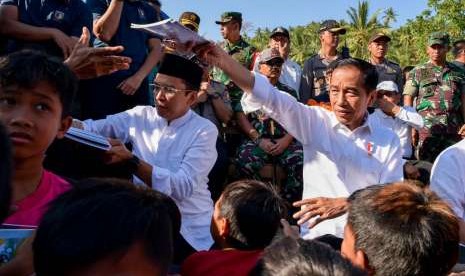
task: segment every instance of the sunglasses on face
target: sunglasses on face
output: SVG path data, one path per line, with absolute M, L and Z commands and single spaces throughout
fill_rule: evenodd
M 268 61 L 263 64 L 265 64 L 271 67 L 281 67 L 283 63 L 284 62 L 273 60 L 269 61 Z

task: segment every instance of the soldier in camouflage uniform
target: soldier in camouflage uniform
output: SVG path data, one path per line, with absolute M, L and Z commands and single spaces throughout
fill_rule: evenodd
M 224 39 L 225 39 L 220 45 L 224 50 L 236 60 L 240 62 L 245 67 L 251 69 L 252 59 L 255 49 L 241 38 L 240 32 L 242 23 L 242 14 L 238 12 L 226 12 L 222 14 L 220 22 L 219 20 L 214 23 L 221 25 L 221 32 Z M 242 96 L 243 91 L 235 85 L 223 71 L 215 67 L 212 71 L 212 79 L 225 85 L 228 89 L 232 107 L 234 112 L 241 112 L 242 108 L 240 104 L 240 100 Z
M 260 111 L 256 111 L 247 115 L 251 125 L 251 129 L 249 130 L 250 138 L 245 140 L 238 150 L 238 156 L 236 160 L 236 165 L 242 177 L 260 179 L 259 173 L 262 167 L 267 163 L 271 163 L 276 162 L 285 170 L 287 177 L 286 181 L 281 190 L 284 198 L 290 203 L 301 199 L 302 195 L 303 161 L 303 153 L 301 144 L 285 131 L 283 127 Z M 288 93 L 297 99 L 297 92 L 288 86 L 278 82 L 282 65 L 284 61 L 280 55 L 278 49 L 265 49 L 260 55 L 259 66 L 260 73 L 264 75 L 280 90 Z
M 425 126 L 419 132 L 419 142 L 417 150 L 417 157 L 421 160 L 433 162 L 440 152 L 451 145 L 461 140 L 460 132 L 463 131 L 464 117 L 465 109 L 464 105 L 465 97 L 465 86 L 464 73 L 455 65 L 446 61 L 446 55 L 450 48 L 449 43 L 450 43 L 449 34 L 442 32 L 435 32 L 430 35 L 427 50 L 430 60 L 425 64 L 415 67 L 411 72 L 404 88 L 404 101 L 405 105 L 413 106 L 413 99 L 416 98 L 416 108 L 418 113 L 423 117 Z
M 389 36 L 383 33 L 375 33 L 370 38 L 368 47 L 370 54 L 370 63 L 374 65 L 378 73 L 378 83 L 385 81 L 392 81 L 396 83 L 400 92 L 404 91 L 403 90 L 403 75 L 402 70 L 398 64 L 388 60 L 385 57 L 387 53 L 388 49 L 388 45 L 391 40 Z

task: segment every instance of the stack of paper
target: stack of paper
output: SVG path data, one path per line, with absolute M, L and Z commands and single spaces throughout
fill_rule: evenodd
M 167 19 L 155 23 L 139 25 L 141 24 L 131 24 L 131 28 L 141 30 L 155 35 L 161 39 L 168 40 L 174 40 L 177 44 L 184 45 L 188 42 L 193 43 L 193 46 L 209 43 L 208 40 L 199 35 L 195 32 L 185 27 L 178 22 L 173 19 Z
M 72 140 L 82 144 L 87 145 L 94 148 L 100 149 L 106 151 L 110 149 L 111 147 L 110 143 L 108 142 L 107 138 L 104 137 L 78 128 L 71 127 L 65 135 L 65 137 Z

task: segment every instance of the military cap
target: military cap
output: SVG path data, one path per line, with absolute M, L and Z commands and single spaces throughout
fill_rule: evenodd
M 196 13 L 192 12 L 183 12 L 180 17 L 179 20 L 180 23 L 184 26 L 189 27 L 187 28 L 191 27 L 193 28 L 189 28 L 196 32 L 198 32 L 200 22 L 200 18 Z
M 448 33 L 444 32 L 434 32 L 430 34 L 428 41 L 428 45 L 430 46 L 438 44 L 439 45 L 448 46 L 450 43 L 450 38 Z
M 377 40 L 383 39 L 388 42 L 392 40 L 391 39 L 387 34 L 380 32 L 376 33 L 375 33 L 370 37 L 369 42 L 369 43 L 373 42 Z
M 279 61 L 284 62 L 284 60 L 281 56 L 279 52 L 276 48 L 267 48 L 260 53 L 259 59 L 259 63 L 265 63 L 271 60 L 276 59 L 281 60 Z
M 226 12 L 221 15 L 221 20 L 217 21 L 214 22 L 217 24 L 221 24 L 231 22 L 229 21 L 235 20 L 239 22 L 242 22 L 242 14 L 239 12 Z
M 319 33 L 326 31 L 333 32 L 331 33 L 345 34 L 346 32 L 346 28 L 340 26 L 340 25 L 336 20 L 332 20 L 332 19 L 330 20 L 326 20 L 322 22 L 320 26 Z
M 274 29 L 273 29 L 270 35 L 270 39 L 271 38 L 276 35 L 282 35 L 288 38 L 289 39 L 290 39 L 290 35 L 288 30 L 286 28 L 282 27 L 278 27 Z

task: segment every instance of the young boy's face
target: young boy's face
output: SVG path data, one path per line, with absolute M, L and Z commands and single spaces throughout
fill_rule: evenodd
M 23 88 L 16 85 L 0 87 L 0 119 L 6 127 L 13 146 L 13 155 L 14 159 L 19 160 L 37 157 L 42 157 L 46 150 L 55 138 L 62 138 L 71 124 L 71 117 L 62 118 L 62 105 L 60 101 L 59 95 L 55 88 L 43 80 L 32 88 Z

